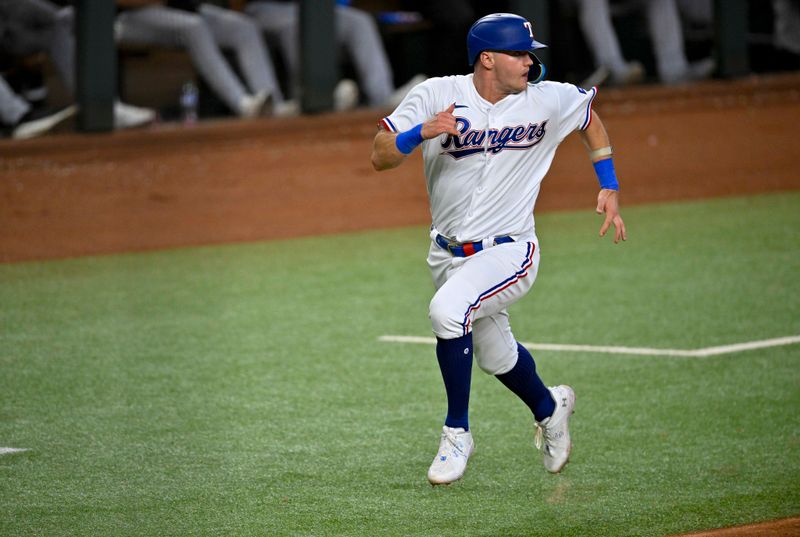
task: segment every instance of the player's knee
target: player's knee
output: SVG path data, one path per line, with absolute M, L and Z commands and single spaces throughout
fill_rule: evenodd
M 511 370 L 516 363 L 518 355 L 518 345 L 511 331 L 505 316 L 499 315 L 495 317 L 486 318 L 476 321 L 473 339 L 476 362 L 483 371 L 491 375 L 503 374 Z
M 512 369 L 516 363 L 518 356 L 516 350 L 503 347 L 490 350 L 475 344 L 474 354 L 478 365 L 485 373 L 492 375 L 500 375 L 506 373 Z
M 430 302 L 429 313 L 434 334 L 438 337 L 445 339 L 453 339 L 464 335 L 464 330 L 463 319 L 458 319 L 451 304 L 439 294 L 436 294 Z

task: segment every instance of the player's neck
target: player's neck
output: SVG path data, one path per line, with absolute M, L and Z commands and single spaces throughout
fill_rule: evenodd
M 473 83 L 479 95 L 491 104 L 495 104 L 510 94 L 509 92 L 504 92 L 499 86 L 495 78 L 491 76 L 490 72 L 488 71 L 477 69 L 473 76 Z

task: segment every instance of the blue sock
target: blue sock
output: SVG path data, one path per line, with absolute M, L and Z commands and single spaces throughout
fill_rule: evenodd
M 521 399 L 532 411 L 536 420 L 540 421 L 552 415 L 555 409 L 555 405 L 550 392 L 536 373 L 535 363 L 531 355 L 526 348 L 518 343 L 518 360 L 514 367 L 506 373 L 496 376 L 500 381 Z
M 437 338 L 436 354 L 445 386 L 447 397 L 448 407 L 445 425 L 452 428 L 461 427 L 469 431 L 468 412 L 473 355 L 472 334 L 470 333 L 459 338 L 447 340 Z

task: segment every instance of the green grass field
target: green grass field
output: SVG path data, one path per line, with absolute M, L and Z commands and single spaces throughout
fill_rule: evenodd
M 534 353 L 545 383 L 571 383 L 577 394 L 572 461 L 561 475 L 547 475 L 533 446 L 533 424 L 526 407 L 494 379 L 474 369 L 471 421 L 477 448 L 464 480 L 449 487 L 431 488 L 424 477 L 437 446 L 446 404 L 432 346 L 378 342 L 381 334 L 430 336 L 426 309 L 433 290 L 424 260 L 428 242 L 426 228 L 414 228 L 306 239 L 0 266 L 0 447 L 26 448 L 30 451 L 0 455 L 0 536 L 257 536 L 270 535 L 523 536 L 657 536 L 800 515 L 800 344 L 702 358 L 563 352 Z M 512 309 L 512 324 L 520 341 L 690 349 L 800 334 L 800 193 L 626 208 L 629 242 L 616 246 L 595 236 L 601 220 L 591 212 L 542 214 L 536 219 L 544 256 L 534 291 Z

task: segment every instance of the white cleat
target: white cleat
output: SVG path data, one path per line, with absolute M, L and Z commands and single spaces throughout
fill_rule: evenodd
M 543 450 L 544 458 L 544 465 L 547 471 L 554 473 L 559 473 L 568 462 L 571 449 L 571 443 L 568 425 L 569 418 L 574 413 L 575 395 L 571 387 L 564 385 L 549 388 L 556 405 L 553 415 L 541 421 L 536 423 L 537 427 L 535 442 L 537 449 Z
M 27 139 L 43 135 L 51 130 L 58 124 L 75 115 L 77 111 L 77 106 L 71 105 L 57 112 L 40 117 L 36 119 L 24 120 L 12 131 L 12 138 L 17 139 Z
M 427 476 L 429 481 L 432 485 L 449 484 L 461 478 L 465 473 L 467 462 L 474 449 L 474 444 L 471 433 L 461 428 L 452 428 L 444 426 L 437 455 L 430 467 Z
M 238 115 L 243 118 L 255 118 L 261 115 L 268 98 L 270 94 L 269 90 L 262 90 L 253 95 L 244 95 L 239 102 L 239 106 Z
M 115 129 L 123 129 L 139 127 L 153 122 L 156 118 L 156 113 L 153 109 L 134 106 L 129 104 L 123 103 L 119 101 L 115 101 L 113 111 L 114 125 Z
M 301 114 L 300 103 L 296 100 L 287 100 L 279 103 L 273 103 L 272 110 L 272 115 L 275 117 L 294 117 Z
M 342 79 L 337 84 L 334 90 L 333 96 L 334 104 L 334 110 L 338 112 L 352 110 L 358 107 L 360 95 L 358 86 L 356 82 L 350 79 Z

